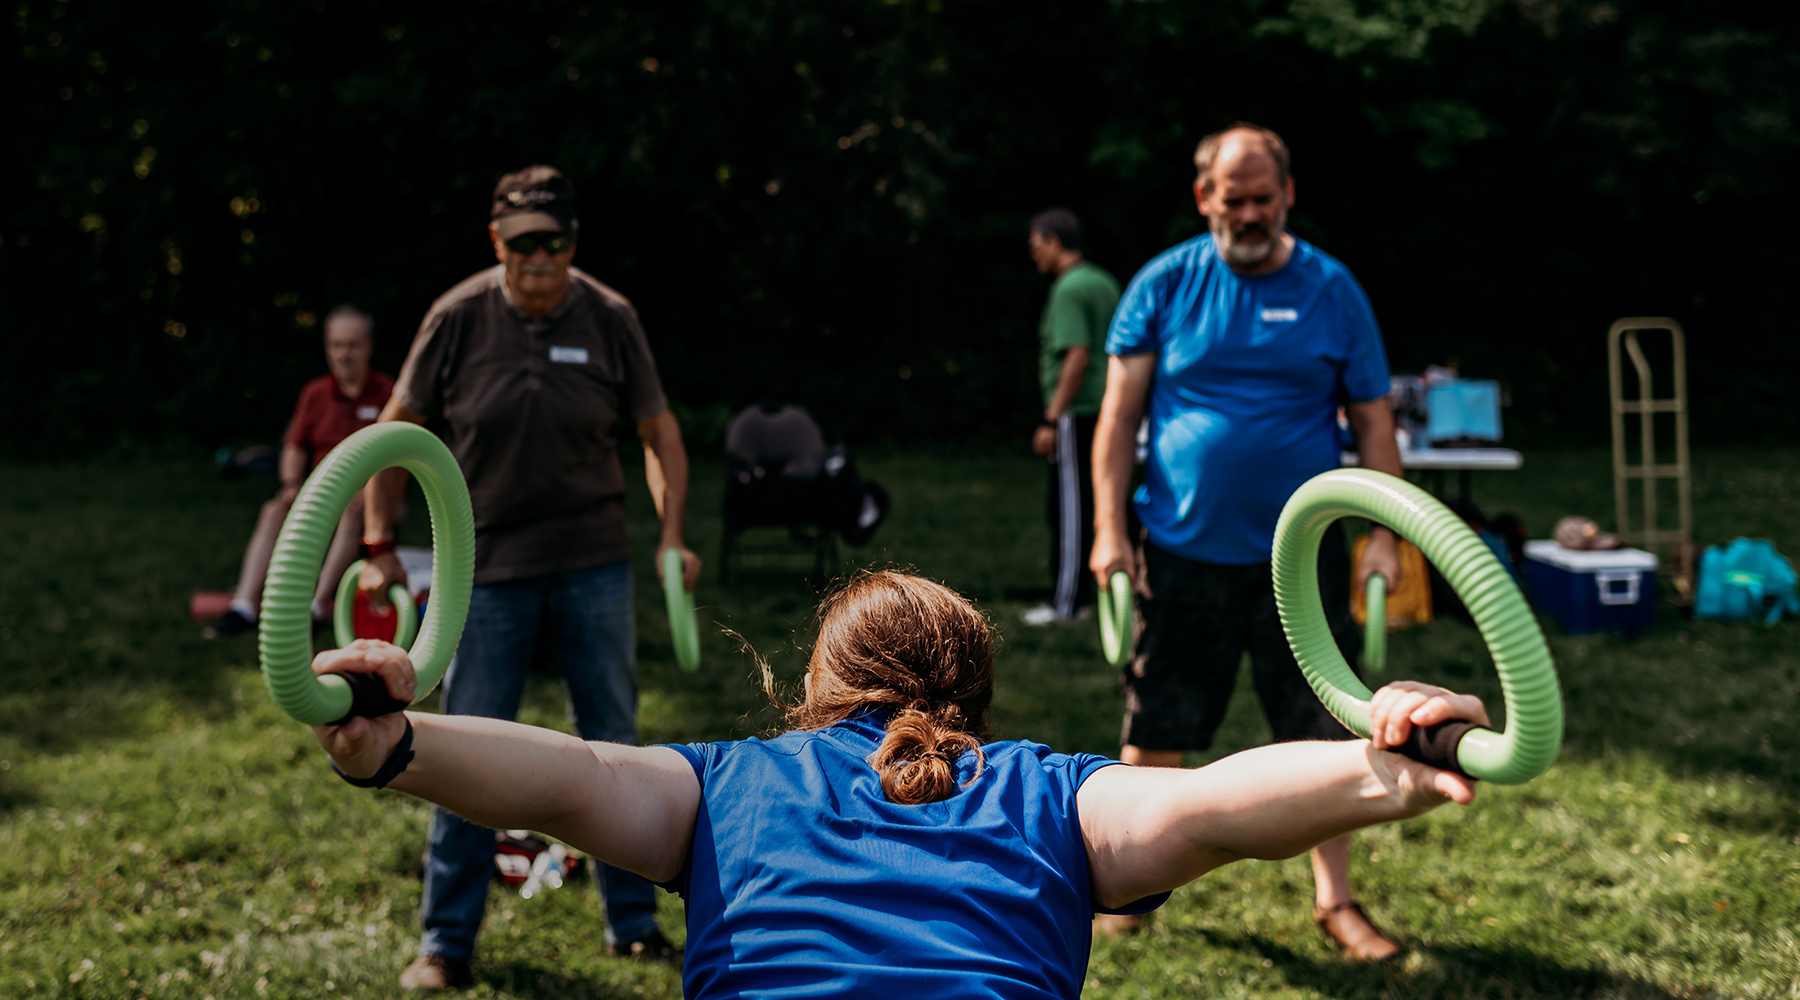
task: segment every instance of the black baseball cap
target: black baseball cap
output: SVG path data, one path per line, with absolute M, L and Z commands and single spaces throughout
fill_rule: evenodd
M 555 168 L 544 165 L 535 165 L 501 177 L 494 190 L 490 219 L 502 241 L 529 232 L 561 232 L 575 235 L 578 229 L 573 189 L 566 178 Z

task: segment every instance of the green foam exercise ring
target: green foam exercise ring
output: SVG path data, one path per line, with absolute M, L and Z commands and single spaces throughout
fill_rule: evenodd
M 667 549 L 663 554 L 661 567 L 668 614 L 677 663 L 684 671 L 693 672 L 698 668 L 700 661 L 700 643 L 695 606 L 692 594 L 683 587 L 683 567 L 681 553 L 675 549 Z
M 1365 629 L 1363 658 L 1365 669 L 1374 674 L 1385 673 L 1387 627 L 1386 600 L 1387 594 L 1387 582 L 1385 577 L 1377 573 L 1367 579 L 1365 594 Z
M 278 536 L 265 586 L 258 648 L 265 682 L 276 705 L 299 722 L 314 725 L 339 723 L 354 715 L 372 715 L 399 710 L 374 675 L 315 675 L 312 670 L 310 603 L 325 554 L 344 510 L 371 477 L 389 467 L 403 467 L 418 480 L 427 502 L 433 537 L 433 594 L 410 653 L 418 682 L 413 701 L 423 700 L 444 676 L 459 642 L 468 611 L 475 553 L 473 517 L 467 486 L 453 456 L 439 438 L 418 425 L 396 421 L 375 424 L 353 433 L 329 453 L 302 485 Z
M 335 595 L 333 623 L 334 636 L 340 648 L 349 646 L 356 638 L 353 621 L 354 605 L 360 574 L 366 563 L 360 559 L 348 566 L 340 581 Z M 417 632 L 419 614 L 406 585 L 395 583 L 390 585 L 388 592 L 389 603 L 398 617 L 393 644 L 409 650 Z
M 1332 714 L 1359 736 L 1368 737 L 1371 691 L 1357 679 L 1335 644 L 1319 594 L 1317 554 L 1328 525 L 1342 517 L 1364 517 L 1387 526 L 1416 545 L 1440 571 L 1465 604 L 1493 656 L 1505 703 L 1505 732 L 1470 727 L 1452 750 L 1454 763 L 1467 775 L 1501 784 L 1521 784 L 1547 771 L 1557 756 L 1563 732 L 1563 708 L 1554 664 L 1538 622 L 1505 568 L 1463 520 L 1423 490 L 1397 477 L 1363 469 L 1341 469 L 1316 476 L 1298 489 L 1285 505 L 1276 529 L 1272 565 L 1275 595 L 1284 630 L 1303 672 Z
M 1096 594 L 1096 608 L 1100 626 L 1103 653 L 1107 662 L 1116 667 L 1122 667 L 1129 661 L 1132 654 L 1132 627 L 1133 621 L 1132 584 L 1130 575 L 1122 571 L 1115 571 L 1110 578 L 1110 587 Z

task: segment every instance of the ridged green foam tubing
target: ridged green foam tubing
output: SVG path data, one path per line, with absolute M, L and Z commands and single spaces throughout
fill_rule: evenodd
M 1504 733 L 1474 727 L 1455 746 L 1455 760 L 1468 775 L 1502 784 L 1521 784 L 1547 771 L 1559 751 L 1563 728 L 1563 711 L 1556 673 L 1545 639 L 1522 594 L 1490 550 L 1458 516 L 1421 489 L 1398 478 L 1369 470 L 1341 469 L 1315 476 L 1292 495 L 1283 509 L 1275 534 L 1272 569 L 1275 595 L 1283 627 L 1303 672 L 1333 715 L 1358 735 L 1368 737 L 1370 690 L 1356 678 L 1333 640 L 1320 598 L 1316 557 L 1327 527 L 1340 517 L 1364 517 L 1390 527 L 1417 546 L 1445 577 L 1467 607 L 1492 654 L 1502 688 L 1506 717 Z
M 1096 609 L 1100 627 L 1103 653 L 1108 663 L 1116 667 L 1122 667 L 1129 661 L 1132 651 L 1132 584 L 1129 574 L 1118 570 L 1110 578 L 1110 586 L 1096 594 Z
M 1363 657 L 1365 668 L 1372 673 L 1380 674 L 1385 671 L 1387 628 L 1386 599 L 1387 595 L 1387 580 L 1380 574 L 1371 574 L 1367 581 L 1365 593 L 1365 632 Z
M 353 622 L 354 605 L 360 574 L 366 563 L 360 559 L 348 566 L 340 581 L 335 595 L 333 624 L 334 636 L 340 648 L 347 646 L 356 639 Z M 418 612 L 407 587 L 398 583 L 390 585 L 388 592 L 389 603 L 398 617 L 393 644 L 409 650 L 417 632 Z
M 442 678 L 461 638 L 471 593 L 475 547 L 472 510 L 466 483 L 450 451 L 436 436 L 418 425 L 398 421 L 374 424 L 351 435 L 330 452 L 303 484 L 280 531 L 265 586 L 259 642 L 262 672 L 272 698 L 283 711 L 304 724 L 328 724 L 350 717 L 354 701 L 361 709 L 367 704 L 341 675 L 313 675 L 310 604 L 324 556 L 343 511 L 370 478 L 389 467 L 403 467 L 419 481 L 430 514 L 434 560 L 432 597 L 410 654 L 418 681 L 414 702 L 426 697 Z
M 700 660 L 700 644 L 695 606 L 692 595 L 683 585 L 683 567 L 680 551 L 669 549 L 663 553 L 661 568 L 668 614 L 677 663 L 684 671 L 692 672 L 698 668 Z

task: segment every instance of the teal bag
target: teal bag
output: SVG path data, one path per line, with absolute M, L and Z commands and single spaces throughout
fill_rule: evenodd
M 1797 577 L 1792 562 L 1779 554 L 1769 541 L 1739 537 L 1727 545 L 1710 547 L 1701 555 L 1694 613 L 1696 618 L 1730 621 L 1762 620 L 1765 625 L 1775 625 L 1785 613 L 1800 614 L 1800 594 L 1797 590 Z
M 1432 444 L 1443 441 L 1482 442 L 1496 443 L 1502 439 L 1500 384 L 1494 380 L 1459 380 L 1433 385 L 1426 393 L 1427 425 L 1424 438 Z

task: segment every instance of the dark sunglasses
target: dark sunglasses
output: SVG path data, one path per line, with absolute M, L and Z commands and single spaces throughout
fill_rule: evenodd
M 511 252 L 523 256 L 528 256 L 534 253 L 539 247 L 543 247 L 552 256 L 567 252 L 573 245 L 574 241 L 572 237 L 563 233 L 527 233 L 505 241 L 505 245 Z

